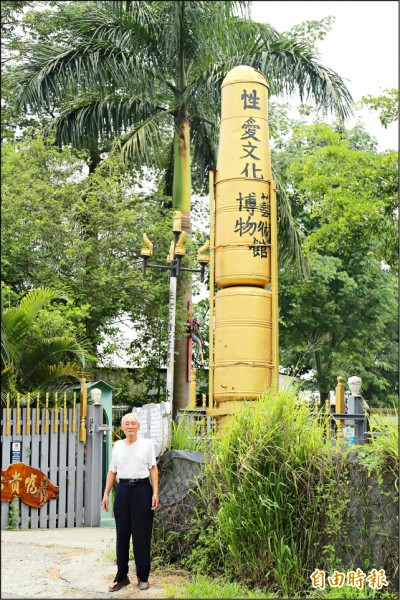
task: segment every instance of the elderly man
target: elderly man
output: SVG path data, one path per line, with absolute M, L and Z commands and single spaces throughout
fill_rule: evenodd
M 145 590 L 149 588 L 148 578 L 150 571 L 150 550 L 154 510 L 158 505 L 158 470 L 156 464 L 155 450 L 152 440 L 137 437 L 140 424 L 136 414 L 125 414 L 121 422 L 121 428 L 125 435 L 125 439 L 117 441 L 113 448 L 111 462 L 107 476 L 102 505 L 103 510 L 108 511 L 108 496 L 118 476 L 118 483 L 114 504 L 114 513 L 116 524 L 117 573 L 109 588 L 109 592 L 114 592 L 131 583 L 128 577 L 130 539 L 132 535 L 134 557 L 139 590 Z

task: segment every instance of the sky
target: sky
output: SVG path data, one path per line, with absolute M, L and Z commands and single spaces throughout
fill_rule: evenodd
M 398 88 L 399 74 L 398 56 L 399 52 L 399 4 L 397 0 L 381 1 L 268 1 L 254 1 L 251 16 L 256 21 L 269 23 L 280 32 L 288 31 L 295 25 L 308 20 L 318 20 L 331 15 L 335 16 L 335 21 L 330 32 L 318 44 L 320 59 L 323 65 L 335 71 L 343 78 L 355 101 L 360 100 L 363 95 L 380 95 L 385 88 Z M 380 124 L 375 112 L 364 109 L 356 114 L 365 125 L 368 132 L 378 139 L 378 150 L 398 149 L 398 123 L 394 123 L 385 130 Z M 347 124 L 355 125 L 357 117 Z

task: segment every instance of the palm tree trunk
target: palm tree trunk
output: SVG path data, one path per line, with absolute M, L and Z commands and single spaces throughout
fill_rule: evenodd
M 191 186 L 189 121 L 187 115 L 181 115 L 176 120 L 176 127 L 174 141 L 174 164 L 173 187 L 173 207 L 182 212 L 182 230 L 186 232 L 186 237 L 191 238 Z M 175 340 L 174 384 L 173 405 L 173 415 L 175 419 L 177 409 L 186 408 L 189 403 L 189 383 L 187 379 L 188 365 L 188 347 L 186 330 L 178 327 Z M 191 277 L 183 273 L 178 280 L 178 296 L 185 313 L 192 296 L 191 283 Z

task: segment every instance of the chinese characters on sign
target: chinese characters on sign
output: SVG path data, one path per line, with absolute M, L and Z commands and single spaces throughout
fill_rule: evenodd
M 384 586 L 388 586 L 385 571 L 384 569 L 372 569 L 368 576 L 359 568 L 355 571 L 348 571 L 347 574 L 335 570 L 331 576 L 326 577 L 326 572 L 316 568 L 310 576 L 313 588 L 324 590 L 327 584 L 331 587 L 336 588 L 340 588 L 345 585 L 349 587 L 356 587 L 361 590 L 364 586 L 364 581 L 367 583 L 369 588 L 379 590 Z
M 271 235 L 269 222 L 270 212 L 270 201 L 269 194 L 264 191 L 260 192 L 257 198 L 257 191 L 253 190 L 244 194 L 240 190 L 235 200 L 239 213 L 245 213 L 235 220 L 234 232 L 241 238 L 246 235 L 252 237 L 252 243 L 248 246 L 254 257 L 268 258 L 267 247 L 271 242 Z M 240 138 L 242 151 L 239 157 L 242 169 L 240 175 L 247 179 L 265 180 L 259 147 L 262 143 L 260 131 L 261 127 L 253 116 L 249 116 L 241 125 L 242 132 Z M 241 97 L 243 104 L 243 109 L 247 111 L 260 111 L 260 97 L 258 97 L 256 88 L 250 91 L 244 88 Z
M 6 469 L 1 471 L 1 501 L 8 502 L 19 496 L 23 502 L 28 505 L 35 508 L 40 508 L 49 500 L 58 497 L 59 490 L 58 486 L 53 485 L 43 472 L 20 462 L 9 465 Z

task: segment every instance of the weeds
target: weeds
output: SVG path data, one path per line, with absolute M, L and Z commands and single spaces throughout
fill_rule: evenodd
M 201 434 L 201 423 L 196 421 L 187 414 L 188 408 L 180 415 L 179 421 L 176 422 L 172 421 L 171 426 L 171 432 L 170 445 L 169 449 L 196 451 L 203 451 L 208 441 Z
M 350 448 L 359 458 L 350 462 L 342 443 L 326 436 L 327 417 L 323 412 L 313 413 L 298 397 L 296 388 L 275 394 L 267 391 L 259 401 L 245 403 L 227 430 L 215 435 L 210 445 L 192 445 L 191 440 L 197 436 L 194 426 L 183 419 L 176 427 L 173 447 L 206 451 L 209 458 L 205 468 L 205 477 L 197 490 L 197 503 L 191 529 L 185 536 L 185 555 L 180 557 L 180 564 L 195 574 L 193 581 L 185 585 L 184 598 L 193 598 L 303 597 L 312 598 L 396 598 L 390 590 L 360 589 L 350 586 L 321 590 L 311 589 L 310 575 L 316 568 L 331 572 L 345 567 L 342 563 L 354 560 L 353 549 L 362 562 L 356 567 L 368 568 L 375 565 L 360 564 L 371 559 L 370 552 L 352 546 L 354 539 L 350 534 L 355 525 L 363 527 L 363 541 L 367 544 L 370 527 L 370 519 L 369 488 L 365 490 L 359 504 L 350 505 L 350 476 L 378 475 L 378 484 L 383 481 L 384 470 L 389 469 L 397 483 L 397 425 L 392 422 L 383 422 L 374 427 L 380 434 L 373 436 L 371 445 Z M 383 493 L 391 493 L 382 487 Z
M 234 573 L 241 581 L 265 587 L 288 598 L 308 585 L 308 574 L 325 560 L 321 556 L 322 533 L 319 528 L 324 519 L 329 483 L 338 476 L 339 465 L 326 442 L 323 415 L 313 418 L 308 407 L 299 401 L 295 389 L 275 395 L 269 391 L 256 403 L 247 403 L 232 423 L 230 430 L 215 439 L 211 450 L 212 458 L 206 469 L 206 483 L 202 491 L 204 507 L 214 507 L 213 519 L 219 546 L 224 555 L 224 569 Z M 217 541 L 213 539 L 214 553 Z

